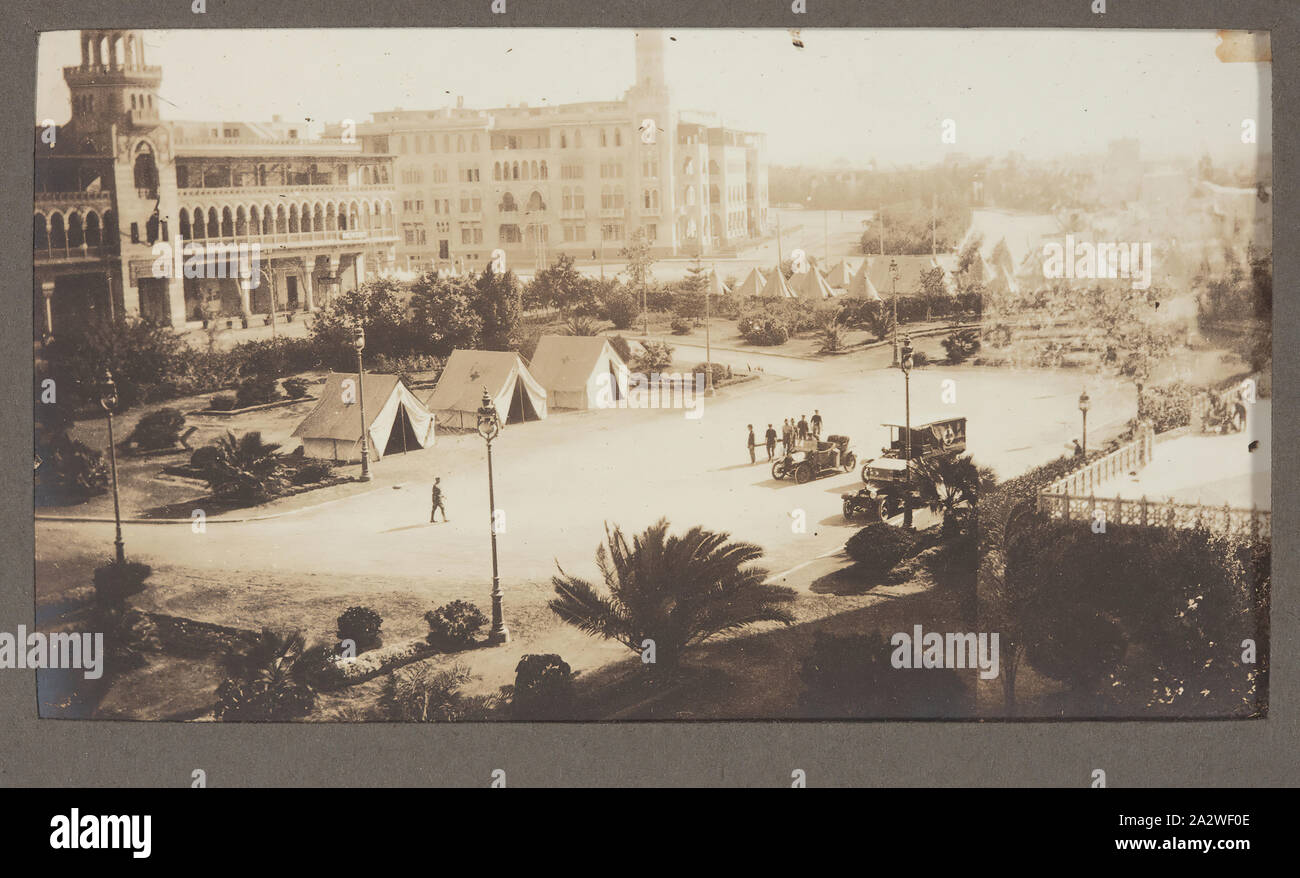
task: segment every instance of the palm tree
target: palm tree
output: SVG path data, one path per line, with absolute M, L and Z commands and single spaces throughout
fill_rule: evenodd
M 315 693 L 304 681 L 300 670 L 294 667 L 306 651 L 304 639 L 298 631 L 279 633 L 265 628 L 255 642 L 245 648 L 232 651 L 225 658 L 226 678 L 218 689 L 217 718 L 227 721 L 273 721 L 299 718 L 310 712 L 315 703 Z
M 892 312 L 881 302 L 871 302 L 862 312 L 863 321 L 867 329 L 875 336 L 877 341 L 882 341 L 890 337 L 894 330 L 894 320 Z
M 283 485 L 283 464 L 278 453 L 280 444 L 263 442 L 259 431 L 251 431 L 237 438 L 233 432 L 228 431 L 211 444 L 216 450 L 203 475 L 215 495 L 252 503 L 261 502 L 275 495 Z
M 792 589 L 763 583 L 768 571 L 748 564 L 761 556 L 763 550 L 754 544 L 728 541 L 730 535 L 694 527 L 681 536 L 668 536 L 668 520 L 662 519 L 628 543 L 620 527 L 606 528 L 606 543 L 600 546 L 595 556 L 605 584 L 604 592 L 586 580 L 563 573 L 552 578 L 557 596 L 548 605 L 564 621 L 586 633 L 620 641 L 639 655 L 652 648 L 655 664 L 670 672 L 679 664 L 684 649 L 720 633 L 762 622 L 794 623 L 794 615 L 784 606 L 796 597 Z
M 990 468 L 977 465 L 970 454 L 959 456 L 939 455 L 914 461 L 913 474 L 922 500 L 932 512 L 942 512 L 944 530 L 950 530 L 956 523 L 955 510 L 962 505 L 972 508 L 976 508 L 981 492 L 992 487 L 996 480 L 993 472 Z

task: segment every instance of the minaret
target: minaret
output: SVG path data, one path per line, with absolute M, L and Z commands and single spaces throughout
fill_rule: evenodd
M 82 129 L 96 129 L 106 124 L 121 123 L 136 129 L 151 129 L 159 124 L 157 91 L 162 79 L 161 68 L 146 66 L 142 33 L 137 31 L 112 29 L 108 30 L 86 30 L 81 32 L 81 65 L 64 69 L 64 78 L 70 90 L 73 120 Z
M 636 79 L 632 89 L 641 97 L 658 97 L 666 101 L 668 96 L 664 63 L 665 39 L 663 32 L 659 30 L 636 31 L 634 38 L 635 44 Z
M 161 67 L 147 65 L 142 32 L 122 29 L 93 29 L 80 33 L 81 65 L 64 68 L 64 78 L 70 90 L 72 117 L 69 127 L 76 143 L 112 162 L 106 167 L 104 185 L 113 192 L 113 208 L 119 233 L 120 275 L 112 280 L 114 296 L 126 316 L 147 315 L 183 327 L 185 314 L 182 278 L 153 276 L 153 243 L 170 242 L 176 229 L 177 193 L 171 125 L 160 118 L 158 90 L 162 79 Z

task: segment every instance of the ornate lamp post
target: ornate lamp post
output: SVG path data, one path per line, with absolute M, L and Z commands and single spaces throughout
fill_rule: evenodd
M 1082 415 L 1082 448 L 1085 458 L 1087 450 L 1087 414 L 1090 407 L 1090 399 L 1085 388 L 1078 400 L 1078 407 Z
M 115 521 L 115 558 L 118 565 L 125 564 L 124 545 L 122 534 L 113 422 L 113 410 L 119 402 L 115 383 L 110 370 L 106 368 L 100 388 L 100 404 L 107 414 L 108 424 L 108 438 Z
M 370 470 L 369 453 L 368 428 L 364 405 L 364 369 L 362 361 L 362 354 L 365 344 L 364 330 L 359 324 L 354 331 L 353 341 L 357 355 L 358 377 L 358 398 L 360 406 L 361 426 L 361 481 L 370 481 L 373 477 Z
M 492 566 L 492 628 L 488 642 L 499 644 L 509 642 L 510 636 L 503 617 L 502 598 L 498 569 L 493 473 L 492 460 L 492 442 L 499 434 L 502 428 L 501 420 L 485 386 L 484 386 L 482 403 L 477 412 L 477 432 L 484 438 L 487 448 Z
M 893 357 L 892 366 L 898 366 L 900 361 L 900 354 L 898 332 L 898 313 L 897 306 L 898 302 L 897 285 L 899 274 L 899 268 L 896 260 L 892 259 L 889 265 L 889 272 L 891 276 L 893 305 Z
M 904 449 L 909 488 L 912 478 L 910 415 L 910 373 L 913 363 L 912 355 L 913 351 L 910 342 L 910 336 L 904 336 L 900 364 L 905 380 L 905 422 Z M 912 527 L 913 521 L 912 508 L 909 495 L 904 498 L 904 527 Z

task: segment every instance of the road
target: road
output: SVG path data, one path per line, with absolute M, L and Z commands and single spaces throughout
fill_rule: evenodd
M 903 387 L 898 371 L 861 369 L 849 358 L 836 358 L 805 378 L 778 378 L 771 373 L 706 401 L 698 420 L 673 410 L 622 410 L 561 413 L 545 421 L 508 427 L 494 445 L 497 505 L 506 518 L 499 542 L 502 577 L 534 601 L 545 601 L 557 565 L 580 576 L 597 576 L 594 555 L 607 523 L 634 532 L 665 516 L 678 529 L 699 523 L 761 546 L 767 568 L 778 572 L 838 548 L 852 531 L 841 519 L 839 495 L 860 485 L 856 472 L 837 475 L 801 485 L 773 479 L 761 448 L 759 464 L 748 463 L 744 426 L 751 422 L 760 436 L 768 423 L 821 411 L 828 432 L 849 434 L 860 459 L 875 455 L 888 439 L 880 421 L 902 419 Z M 433 449 L 386 457 L 375 466 L 376 482 L 336 502 L 273 520 L 238 524 L 211 520 L 203 534 L 186 525 L 125 525 L 125 540 L 132 557 L 203 574 L 209 589 L 222 580 L 291 591 L 294 582 L 339 582 L 351 592 L 410 588 L 433 602 L 480 594 L 485 581 L 489 544 L 485 449 L 477 435 L 443 435 Z M 913 421 L 956 413 L 968 415 L 969 452 L 1007 476 L 1063 453 L 1076 432 L 1078 379 L 1073 375 L 974 368 L 914 370 L 911 381 Z M 36 557 L 45 563 L 104 554 L 112 542 L 112 524 L 37 523 Z M 1130 390 L 1093 388 L 1092 435 L 1123 421 L 1132 402 Z M 429 484 L 441 475 L 452 522 L 428 525 Z M 943 403 L 944 381 L 952 381 L 956 404 Z

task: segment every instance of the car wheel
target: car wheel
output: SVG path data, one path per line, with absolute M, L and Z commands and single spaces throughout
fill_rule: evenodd
M 794 474 L 797 484 L 804 484 L 808 482 L 812 479 L 812 470 L 811 465 L 807 463 L 803 463 L 796 467 Z
M 773 478 L 780 480 L 784 478 L 785 474 L 785 470 L 784 461 L 778 460 L 773 465 L 771 471 Z
M 848 472 L 853 470 L 856 464 L 856 456 L 850 452 L 845 458 L 843 466 L 844 471 Z
M 854 517 L 855 507 L 851 499 L 845 499 L 843 502 L 843 513 L 845 520 L 850 520 Z
M 868 474 L 869 462 L 866 462 L 861 469 L 861 479 L 864 483 L 868 483 Z

